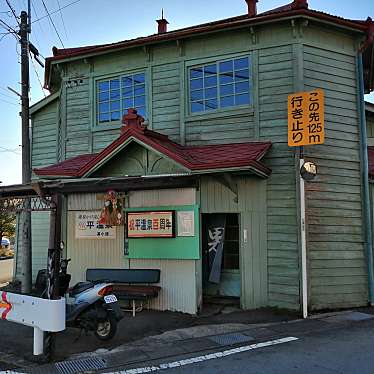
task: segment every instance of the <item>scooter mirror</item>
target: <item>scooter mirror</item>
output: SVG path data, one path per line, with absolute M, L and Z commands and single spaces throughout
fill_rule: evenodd
M 60 245 L 60 249 L 63 250 L 65 245 L 63 240 L 62 242 L 61 240 Z

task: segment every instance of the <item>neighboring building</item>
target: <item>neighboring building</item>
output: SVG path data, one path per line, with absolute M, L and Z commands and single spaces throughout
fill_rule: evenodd
M 54 56 L 46 60 L 45 83 L 52 95 L 32 107 L 32 164 L 35 179 L 57 179 L 63 184 L 76 183 L 81 192 L 65 194 L 63 232 L 74 281 L 84 280 L 86 267 L 161 268 L 161 294 L 152 304 L 153 308 L 195 313 L 201 309 L 204 295 L 240 297 L 241 306 L 246 309 L 270 306 L 297 310 L 301 309 L 302 289 L 298 150 L 287 146 L 287 98 L 290 93 L 323 89 L 325 96 L 325 144 L 305 147 L 305 158 L 318 166 L 318 176 L 306 185 L 306 232 L 308 295 L 309 308 L 316 309 L 362 306 L 368 303 L 368 273 L 365 246 L 362 161 L 360 131 L 363 98 L 359 80 L 363 78 L 365 92 L 373 91 L 373 22 L 349 20 L 309 9 L 306 1 L 296 0 L 289 5 L 256 15 L 256 0 L 247 0 L 250 14 L 166 33 L 167 20 L 159 20 L 159 34 L 107 45 L 53 50 Z M 80 239 L 76 232 L 79 219 L 104 207 L 102 185 L 125 194 L 125 212 L 174 210 L 180 220 L 185 219 L 187 236 L 180 232 L 180 221 L 174 238 L 150 239 L 133 238 L 125 239 L 124 227 L 115 228 L 115 239 Z M 34 274 L 45 265 L 48 245 L 48 213 L 32 213 L 32 229 Z M 221 272 L 218 267 L 211 272 L 209 253 L 216 250 L 221 232 L 207 229 L 226 226 Z M 146 128 L 136 113 L 130 108 L 135 108 L 145 119 Z M 360 69 L 360 50 L 363 50 L 363 74 Z M 220 278 L 219 283 L 208 282 L 209 277 Z

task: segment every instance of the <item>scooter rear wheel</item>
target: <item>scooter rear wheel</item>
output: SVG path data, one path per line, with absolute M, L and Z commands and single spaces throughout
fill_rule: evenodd
M 98 322 L 96 329 L 94 333 L 97 338 L 103 341 L 105 341 L 109 340 L 113 338 L 116 332 L 117 328 L 117 321 L 113 315 L 112 314 L 108 314 L 106 318 Z

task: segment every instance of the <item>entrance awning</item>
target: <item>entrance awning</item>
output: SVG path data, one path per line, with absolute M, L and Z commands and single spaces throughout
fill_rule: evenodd
M 84 154 L 46 167 L 34 169 L 35 175 L 51 178 L 84 178 L 93 177 L 95 172 L 101 168 L 122 151 L 126 159 L 125 150 L 134 143 L 154 153 L 177 166 L 181 174 L 190 175 L 238 171 L 246 171 L 265 178 L 271 174 L 271 170 L 262 163 L 262 159 L 271 146 L 271 142 L 250 142 L 231 144 L 220 144 L 196 146 L 184 146 L 169 139 L 166 135 L 147 129 L 143 124 L 144 119 L 137 114 L 136 110 L 130 109 L 128 114 L 124 118 L 124 125 L 121 130 L 121 135 L 113 142 L 99 153 L 93 154 Z
M 39 196 L 48 197 L 60 193 L 64 194 L 75 193 L 106 192 L 111 189 L 121 192 L 155 189 L 172 188 L 198 188 L 199 182 L 196 176 L 148 176 L 146 177 L 101 178 L 58 179 L 50 180 L 40 180 L 35 183 L 19 185 L 0 186 L 0 199 L 34 198 Z

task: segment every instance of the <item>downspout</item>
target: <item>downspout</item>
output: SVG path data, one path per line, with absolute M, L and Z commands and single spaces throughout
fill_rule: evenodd
M 365 251 L 367 260 L 368 276 L 368 296 L 370 305 L 374 305 L 374 285 L 373 262 L 373 241 L 371 217 L 371 205 L 369 192 L 368 163 L 367 140 L 365 109 L 364 88 L 363 62 L 362 57 L 362 52 L 360 51 L 357 57 L 357 73 L 358 89 L 357 96 L 359 116 L 360 144 L 361 145 L 360 149 L 361 167 L 363 186 L 362 192 L 363 192 L 364 225 L 365 229 Z

